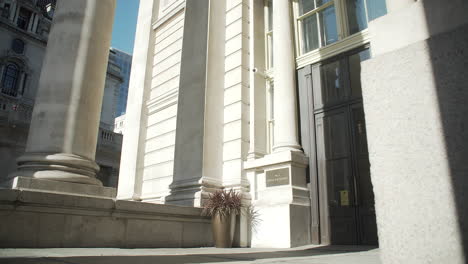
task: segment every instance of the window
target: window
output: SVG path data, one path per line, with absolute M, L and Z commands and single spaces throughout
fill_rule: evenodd
M 387 13 L 385 0 L 297 0 L 297 5 L 296 14 L 299 48 L 300 54 L 304 54 L 318 49 L 334 43 L 345 37 L 365 30 L 368 26 L 368 22 L 381 16 Z
M 349 35 L 354 34 L 363 30 L 368 27 L 368 21 L 371 21 L 387 13 L 386 7 L 385 0 L 346 0 L 347 15 L 348 21 Z
M 370 58 L 370 50 L 366 47 L 341 54 L 313 65 L 313 74 L 312 78 L 315 79 L 313 92 L 314 98 L 314 110 L 332 107 L 347 101 L 362 98 L 361 79 L 361 63 Z
M 17 54 L 23 54 L 24 50 L 25 44 L 21 39 L 15 39 L 12 41 L 12 45 L 11 47 L 13 51 Z
M 272 81 L 268 81 L 267 86 L 267 95 L 268 93 L 267 102 L 267 117 L 268 115 L 267 122 L 267 150 L 269 154 L 270 152 L 271 154 L 274 143 L 274 82 Z
M 335 5 L 333 0 L 299 0 L 299 17 L 297 18 L 301 36 L 301 49 L 302 53 L 305 53 L 333 43 L 338 41 L 338 34 L 337 21 L 335 9 Z
M 9 18 L 10 12 L 10 4 L 5 4 L 3 8 L 2 15 L 1 13 L 2 17 L 7 18 Z
M 361 63 L 366 60 L 370 59 L 370 53 L 369 49 L 364 49 L 366 50 L 361 51 L 350 56 L 348 59 L 349 67 L 348 65 L 349 71 L 349 75 L 351 91 L 351 96 L 354 97 L 362 97 L 361 80 Z
M 19 73 L 19 69 L 17 65 L 13 64 L 8 64 L 5 69 L 2 80 L 2 93 L 6 94 L 7 95 L 16 97 L 18 94 L 18 87 Z
M 28 10 L 24 8 L 20 8 L 20 11 L 18 15 L 17 22 L 17 26 L 22 29 L 27 31 L 29 24 L 32 13 Z
M 272 0 L 268 0 L 266 8 L 267 8 L 266 17 L 265 23 L 266 23 L 266 39 L 267 65 L 267 69 L 269 69 L 273 68 L 274 63 L 273 52 L 273 2 Z

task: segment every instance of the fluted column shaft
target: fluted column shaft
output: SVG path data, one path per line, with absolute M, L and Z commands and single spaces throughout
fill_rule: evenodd
M 291 23 L 292 19 L 291 16 L 290 1 L 286 0 L 273 0 L 273 32 L 274 44 L 273 48 L 274 64 L 274 143 L 273 151 L 277 152 L 285 150 L 300 150 L 300 146 L 298 142 L 297 105 L 295 83 L 294 40 L 294 36 Z
M 95 161 L 95 155 L 100 115 L 113 22 L 116 0 L 67 0 L 58 2 L 42 70 L 26 148 L 26 153 L 18 159 L 18 171 L 14 175 L 69 182 L 101 185 L 100 181 L 96 179 L 96 174 L 99 168 Z

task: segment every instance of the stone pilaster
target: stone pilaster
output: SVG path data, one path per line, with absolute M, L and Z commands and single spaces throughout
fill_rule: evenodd
M 201 206 L 208 193 L 221 187 L 222 158 L 222 105 L 223 101 L 222 92 L 222 76 L 223 70 L 222 66 L 224 49 L 221 44 L 224 39 L 224 13 L 219 12 L 224 9 L 224 1 L 202 0 L 187 0 L 186 5 L 180 77 L 177 117 L 177 124 L 174 159 L 174 172 L 173 181 L 170 186 L 171 194 L 166 197 L 166 203 L 193 206 Z
M 118 199 L 131 200 L 140 200 L 142 192 L 144 149 L 144 143 L 146 139 L 147 115 L 147 108 L 146 104 L 151 83 L 154 49 L 154 35 L 152 27 L 153 15 L 159 8 L 155 0 L 141 0 L 139 9 L 138 20 L 135 39 L 135 44 L 138 48 L 134 50 L 131 75 L 129 87 L 128 100 L 125 122 L 125 136 L 123 140 L 119 178 Z
M 250 138 L 249 149 L 247 159 L 253 159 L 263 157 L 266 153 L 267 136 L 266 133 L 267 130 L 266 125 L 266 106 L 265 67 L 265 45 L 264 36 L 265 32 L 264 17 L 264 0 L 250 0 L 249 5 L 249 54 L 250 52 L 249 61 L 249 100 L 250 104 L 249 117 L 250 124 L 249 129 Z

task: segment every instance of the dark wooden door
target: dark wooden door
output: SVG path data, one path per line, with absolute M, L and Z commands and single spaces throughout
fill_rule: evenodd
M 370 168 L 367 145 L 365 117 L 362 104 L 361 73 L 361 62 L 369 58 L 370 53 L 366 46 L 311 65 L 307 66 L 298 71 L 299 83 L 299 102 L 301 117 L 301 138 L 305 153 L 310 157 L 309 176 L 310 185 L 312 221 L 312 237 L 321 244 L 361 244 L 378 245 L 374 203 L 374 197 L 370 174 Z
M 364 112 L 361 104 L 355 104 L 341 107 L 337 109 L 326 111 L 315 115 L 317 154 L 317 166 L 320 185 L 322 205 L 324 215 L 322 223 L 328 221 L 328 228 L 329 244 L 360 244 L 377 245 L 377 233 L 375 215 L 373 190 L 370 177 L 370 168 L 368 156 Z
M 348 108 L 341 108 L 336 110 L 324 112 L 316 115 L 317 147 L 317 166 L 319 178 L 321 207 L 323 215 L 321 223 L 328 223 L 328 230 L 329 243 L 334 244 L 358 244 L 358 234 L 356 231 L 357 223 L 354 200 L 355 194 L 352 166 L 353 161 L 351 149 L 350 135 L 348 126 L 349 120 Z
M 370 176 L 370 167 L 367 141 L 366 126 L 363 108 L 361 104 L 355 104 L 350 107 L 350 121 L 353 145 L 352 148 L 353 149 L 354 177 L 355 185 L 357 190 L 355 198 L 355 203 L 359 235 L 359 244 L 372 245 L 378 245 L 378 240 L 375 211 L 373 187 Z

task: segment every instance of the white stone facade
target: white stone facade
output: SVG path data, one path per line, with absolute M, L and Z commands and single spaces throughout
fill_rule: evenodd
M 258 247 L 289 247 L 313 243 L 377 243 L 374 197 L 370 175 L 365 172 L 369 167 L 369 156 L 360 152 L 367 149 L 363 104 L 361 90 L 374 88 L 361 87 L 360 62 L 387 52 L 385 28 L 396 27 L 379 16 L 391 19 L 384 1 L 274 1 L 253 0 L 201 1 L 148 1 L 141 1 L 136 44 L 141 49 L 133 62 L 137 67 L 132 74 L 128 112 L 129 127 L 125 131 L 131 135 L 125 138 L 123 156 L 118 198 L 151 202 L 200 206 L 209 193 L 218 188 L 233 188 L 243 193 L 246 204 L 252 204 L 258 209 L 261 222 L 254 233 L 246 220 L 241 216 L 239 245 Z M 330 149 L 337 141 L 342 148 L 353 148 L 348 160 L 350 171 L 342 171 L 347 165 L 331 170 Z M 335 202 L 338 210 L 369 210 L 366 220 L 355 220 L 361 233 L 346 233 L 351 225 L 331 208 Z M 416 35 L 405 29 L 392 40 L 392 48 L 396 49 L 426 36 L 416 20 L 408 27 L 417 30 Z M 395 1 L 388 2 L 389 12 L 405 9 L 409 18 L 416 11 L 407 7 L 412 1 Z M 351 130 L 343 142 L 330 126 L 340 118 L 350 118 L 350 129 L 346 120 L 334 124 Z M 278 186 L 271 186 L 272 175 L 287 175 Z M 373 167 L 372 181 L 378 182 L 377 170 Z M 376 150 L 375 139 L 370 140 L 370 151 Z M 346 182 L 349 172 L 355 182 Z M 375 115 L 370 113 L 370 123 L 375 122 Z M 365 102 L 366 108 L 373 108 L 372 102 Z M 363 90 L 364 99 L 372 93 Z M 380 162 L 371 154 L 371 162 Z M 346 178 L 341 186 L 339 175 Z M 326 67 L 337 67 L 328 73 Z M 336 90 L 327 90 L 327 86 L 334 86 Z M 442 27 L 431 25 L 440 32 Z
M 284 1 L 284 6 L 278 5 L 277 11 L 269 10 L 267 1 L 255 0 L 210 1 L 204 8 L 204 0 L 192 6 L 195 19 L 187 12 L 189 3 L 181 0 L 164 2 L 148 0 L 141 2 L 136 42 L 136 53 L 134 57 L 127 112 L 118 198 L 159 203 L 170 203 L 201 206 L 208 193 L 220 188 L 233 188 L 243 193 L 246 204 L 251 204 L 258 208 L 262 222 L 257 233 L 251 233 L 245 218 L 241 218 L 241 234 L 239 244 L 260 247 L 289 247 L 311 243 L 310 197 L 306 173 L 309 159 L 301 150 L 299 135 L 299 118 L 296 88 L 296 65 L 305 65 L 318 62 L 324 57 L 307 54 L 299 55 L 295 51 L 298 40 L 295 32 L 290 29 L 291 22 L 297 18 L 297 2 Z M 368 38 L 360 38 L 353 35 L 336 43 L 334 48 L 324 47 L 328 50 L 327 58 L 370 42 Z M 287 168 L 289 180 L 287 185 L 276 187 L 266 187 L 266 171 L 272 171 Z M 270 19 L 277 25 L 272 30 L 288 36 L 276 40 L 273 52 L 266 40 L 265 32 Z M 205 16 L 209 16 L 206 37 L 203 27 L 195 27 L 193 23 L 204 23 Z M 271 51 L 279 68 L 274 72 L 269 61 L 271 57 Z M 274 98 L 272 85 L 273 79 L 277 86 Z M 367 31 L 363 30 L 357 36 L 366 36 Z M 280 221 L 273 215 L 281 215 L 285 218 Z M 201 103 L 201 108 L 189 106 Z M 205 42 L 197 47 L 197 41 Z M 193 142 L 201 142 L 196 147 Z M 194 89 L 201 90 L 194 94 Z
M 0 245 L 37 247 L 56 246 L 210 246 L 209 218 L 200 216 L 200 208 L 210 192 L 222 188 L 233 188 L 242 193 L 245 204 L 252 204 L 259 214 L 255 226 L 245 214 L 241 216 L 235 245 L 243 247 L 292 247 L 307 244 L 379 244 L 382 263 L 466 263 L 468 234 L 467 179 L 468 134 L 467 125 L 468 6 L 467 1 L 405 0 L 339 1 L 231 0 L 141 1 L 123 147 L 122 168 L 117 198 L 113 198 L 115 189 L 102 187 L 98 179 L 94 153 L 107 56 L 115 0 L 77 0 L 61 2 L 48 50 L 26 153 L 19 160 L 18 169 L 9 187 L 16 190 L 0 190 L 0 197 L 6 217 L 0 240 Z M 49 122 L 66 123 L 59 135 L 46 126 Z M 158 53 L 171 49 L 176 55 L 172 62 Z M 56 229 L 48 237 L 39 235 L 53 225 Z M 177 18 L 183 20 L 182 32 L 176 33 Z M 179 79 L 177 86 L 167 86 L 171 77 Z M 173 169 L 157 167 L 166 161 L 173 164 Z M 175 45 L 159 45 L 173 36 Z M 76 20 L 65 14 L 73 11 L 80 19 Z M 163 139 L 165 133 L 174 133 L 173 139 Z M 72 57 L 78 46 L 82 56 Z M 97 240 L 94 229 L 103 231 Z M 160 203 L 191 206 L 154 205 Z M 65 84 L 55 85 L 62 77 Z M 158 186 L 147 184 L 154 179 Z M 70 74 L 53 76 L 62 71 Z M 64 111 L 70 118 L 61 118 Z M 57 96 L 48 96 L 53 90 Z M 63 45 L 72 42 L 80 45 Z

